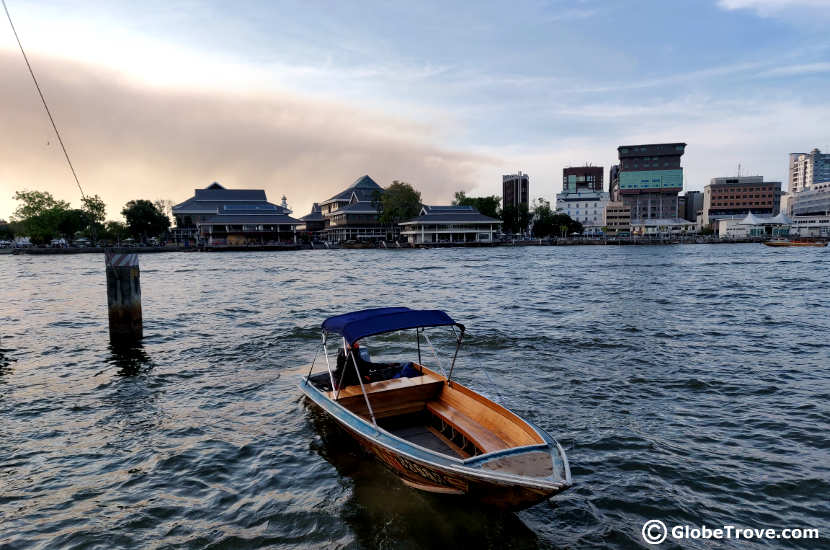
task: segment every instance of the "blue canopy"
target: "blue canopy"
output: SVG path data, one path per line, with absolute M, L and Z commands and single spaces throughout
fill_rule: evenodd
M 399 330 L 421 327 L 427 327 L 457 325 L 464 328 L 444 312 L 439 310 L 414 310 L 404 307 L 390 307 L 362 310 L 328 318 L 321 324 L 324 331 L 342 335 L 350 345 L 364 337 Z

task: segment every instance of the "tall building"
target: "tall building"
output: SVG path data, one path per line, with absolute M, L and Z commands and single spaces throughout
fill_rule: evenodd
M 503 184 L 502 209 L 509 206 L 518 207 L 522 204 L 529 206 L 529 176 L 519 171 L 518 174 L 503 175 Z
M 603 191 L 603 168 L 592 166 L 582 166 L 578 167 L 569 167 L 563 169 L 563 187 L 562 189 L 564 193 L 572 193 L 580 190 L 597 191 Z
M 830 182 L 830 154 L 822 154 L 819 149 L 815 148 L 809 153 L 791 153 L 789 156 L 789 184 L 788 191 L 791 193 L 798 193 L 812 188 L 814 183 L 825 182 Z
M 556 195 L 556 211 L 567 215 L 587 227 L 593 226 L 597 228 L 602 227 L 605 207 L 609 201 L 609 194 L 603 191 L 603 167 L 583 166 L 581 167 L 569 167 L 563 169 L 563 185 L 562 192 Z
M 683 218 L 689 221 L 697 221 L 698 213 L 702 212 L 704 199 L 702 191 L 690 191 L 685 192 L 685 200 L 684 209 L 679 213 Z
M 630 208 L 632 220 L 653 219 L 670 219 L 678 217 L 678 193 L 683 189 L 683 174 L 680 160 L 685 150 L 686 143 L 663 143 L 662 144 L 628 145 L 618 147 L 620 165 L 617 189 L 623 203 Z
M 759 214 L 776 215 L 780 212 L 781 196 L 781 182 L 763 182 L 763 176 L 744 176 L 740 177 L 725 177 L 713 178 L 709 184 L 704 189 L 702 224 L 707 227 L 714 221 L 721 219 L 744 218 L 748 213 Z

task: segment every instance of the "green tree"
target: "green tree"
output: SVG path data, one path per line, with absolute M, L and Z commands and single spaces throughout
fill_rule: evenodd
M 494 195 L 483 197 L 467 197 L 464 191 L 459 191 L 455 193 L 455 198 L 451 204 L 461 206 L 472 206 L 482 214 L 494 218 L 499 218 L 499 206 L 502 198 Z
M 56 214 L 57 223 L 56 225 L 58 234 L 63 237 L 70 239 L 74 238 L 76 234 L 83 231 L 89 227 L 90 223 L 90 219 L 88 215 L 84 210 L 78 209 L 69 209 L 67 210 L 58 210 Z
M 92 195 L 82 198 L 82 209 L 87 215 L 91 223 L 99 224 L 99 225 L 104 223 L 106 216 L 106 206 L 103 200 L 97 195 Z
M 542 198 L 538 198 L 534 207 L 532 232 L 535 237 L 542 238 L 551 236 L 555 234 L 557 229 L 556 214 L 551 210 L 550 203 Z
M 380 222 L 386 224 L 396 224 L 402 221 L 416 217 L 420 211 L 421 205 L 421 194 L 413 188 L 410 184 L 399 181 L 394 181 L 383 193 L 380 198 L 382 210 L 380 217 Z
M 501 218 L 503 222 L 503 228 L 505 232 L 512 233 L 522 233 L 527 230 L 531 218 L 531 214 L 527 203 L 522 203 L 517 207 L 512 205 L 508 205 L 503 208 L 501 212 Z
M 8 223 L 3 220 L 0 220 L 0 240 L 7 240 L 9 241 L 14 239 L 15 233 L 13 225 Z
M 34 244 L 43 244 L 48 242 L 52 239 L 75 229 L 72 222 L 78 217 L 70 213 L 70 204 L 64 201 L 57 200 L 48 192 L 23 190 L 15 193 L 14 199 L 20 203 L 13 214 L 13 220 L 20 230 L 18 233 L 28 235 Z
M 13 214 L 12 221 L 22 221 L 43 214 L 51 209 L 67 210 L 71 207 L 68 202 L 56 200 L 50 192 L 32 191 L 24 190 L 15 192 L 14 200 L 22 202 L 18 206 Z
M 168 199 L 158 199 L 152 202 L 157 209 L 170 219 L 172 219 L 172 208 L 174 205 L 173 201 Z
M 170 219 L 149 200 L 139 199 L 127 202 L 121 213 L 124 216 L 129 233 L 136 239 L 143 240 L 163 234 L 170 226 Z
M 58 207 L 54 207 L 20 221 L 24 233 L 30 237 L 31 242 L 35 244 L 45 244 L 60 235 L 59 226 L 63 220 L 66 210 Z
M 130 233 L 125 223 L 118 221 L 108 221 L 103 224 L 103 229 L 99 236 L 102 238 L 113 242 L 117 242 L 128 238 Z
M 581 234 L 584 230 L 582 223 L 571 218 L 567 214 L 561 213 L 554 213 L 550 219 L 552 230 L 551 235 L 555 235 L 559 237 L 565 237 L 574 233 Z
M 96 243 L 99 234 L 103 231 L 103 225 L 106 215 L 106 206 L 103 200 L 96 194 L 91 196 L 86 196 L 82 198 L 82 208 L 89 220 L 88 231 L 88 236 Z

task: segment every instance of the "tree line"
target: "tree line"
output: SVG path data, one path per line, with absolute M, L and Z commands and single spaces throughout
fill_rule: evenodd
M 56 199 L 50 192 L 25 190 L 16 192 L 13 198 L 19 203 L 9 223 L 2 231 L 6 234 L 0 238 L 28 237 L 33 244 L 45 244 L 55 239 L 73 240 L 84 237 L 94 244 L 100 242 L 114 243 L 130 238 L 144 242 L 152 238 L 165 236 L 171 225 L 169 215 L 170 201 L 159 200 L 154 202 L 143 199 L 130 200 L 120 211 L 126 222 L 106 220 L 106 205 L 98 195 L 89 195 L 82 198 L 80 208 L 73 208 L 68 202 Z

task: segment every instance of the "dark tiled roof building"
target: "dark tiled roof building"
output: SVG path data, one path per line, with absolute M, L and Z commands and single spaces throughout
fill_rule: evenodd
M 176 224 L 173 234 L 178 241 L 216 245 L 266 244 L 277 242 L 293 242 L 295 238 L 295 228 L 301 222 L 289 216 L 290 210 L 268 202 L 264 190 L 242 189 L 227 189 L 215 182 L 204 189 L 196 189 L 193 197 L 171 208 Z
M 501 221 L 484 215 L 471 206 L 432 206 L 424 205 L 418 217 L 401 223 L 401 236 L 406 237 L 409 242 L 413 244 L 493 242 L 500 229 Z
M 304 231 L 310 233 L 315 233 L 324 229 L 325 227 L 326 219 L 323 215 L 319 203 L 314 203 L 310 213 L 300 218 L 302 224 L 297 227 L 298 231 Z
M 333 242 L 342 242 L 350 240 L 366 240 L 371 241 L 393 239 L 397 236 L 397 227 L 381 224 L 379 220 L 380 214 L 380 197 L 385 190 L 368 175 L 364 175 L 356 180 L 352 185 L 327 200 L 320 203 L 321 212 L 325 219 L 325 227 L 320 235 L 323 239 Z

